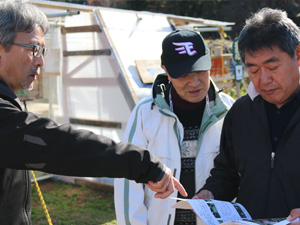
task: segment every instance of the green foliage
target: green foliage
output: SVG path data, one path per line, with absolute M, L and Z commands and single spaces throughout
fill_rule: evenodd
M 230 90 L 226 90 L 225 93 L 229 95 L 235 99 L 235 100 L 244 95 L 247 94 L 248 84 L 249 86 L 250 81 L 249 77 L 244 78 L 242 81 L 239 82 L 240 86 L 240 93 L 238 97 L 237 88 L 237 81 L 233 81 L 233 84 L 231 89 Z
M 74 185 L 70 185 L 60 181 L 40 181 L 40 187 L 49 212 L 53 224 L 58 225 L 80 225 L 84 224 L 95 225 L 105 224 L 109 225 L 116 224 L 116 220 L 114 208 L 113 193 L 109 192 L 98 191 L 87 187 L 82 187 Z M 46 225 L 48 224 L 35 187 L 33 184 L 32 191 L 32 225 Z

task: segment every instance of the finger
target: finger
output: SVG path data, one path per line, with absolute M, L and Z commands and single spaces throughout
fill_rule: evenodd
M 163 187 L 156 187 L 159 185 L 155 184 L 153 185 L 147 184 L 145 185 L 150 189 L 155 192 L 165 192 L 167 188 L 165 187 L 161 188 Z
M 165 192 L 169 184 L 169 181 L 163 180 L 164 181 L 154 182 L 150 181 L 145 185 L 153 191 L 156 192 Z
M 150 189 L 155 192 L 161 192 L 160 188 L 156 188 L 155 185 L 151 184 L 146 184 L 146 186 Z
M 293 209 L 290 214 L 287 218 L 287 220 L 292 221 L 299 217 L 300 215 L 300 208 L 295 208 L 297 209 Z
M 151 181 L 147 181 L 149 182 L 145 185 L 153 191 L 157 192 L 159 189 L 156 187 L 155 182 Z
M 166 190 L 166 191 L 163 192 L 159 192 L 154 195 L 155 198 L 159 198 L 164 199 L 171 195 L 174 191 L 174 186 L 173 179 L 170 183 L 169 181 L 169 184 Z
M 201 191 L 192 198 L 197 199 L 214 199 L 214 197 L 212 193 L 209 191 L 207 190 L 203 190 Z
M 155 192 L 160 192 L 160 189 L 158 188 L 156 188 L 154 184 L 151 184 L 147 183 L 146 186 L 150 189 Z
M 194 195 L 192 199 L 199 199 L 201 198 L 197 195 L 195 195 L 195 197 Z
M 156 183 L 152 181 L 148 181 L 147 185 L 148 184 L 152 186 Z
M 171 195 L 174 191 L 168 190 L 164 191 L 166 192 L 158 192 L 153 196 L 156 198 L 164 199 Z
M 173 180 L 174 186 L 180 193 L 183 197 L 187 197 L 188 195 L 185 189 L 181 183 L 175 178 L 173 176 Z

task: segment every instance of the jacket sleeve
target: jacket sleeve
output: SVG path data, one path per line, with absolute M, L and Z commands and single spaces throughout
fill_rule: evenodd
M 21 111 L 10 102 L 0 99 L 0 138 L 1 148 L 0 167 L 5 168 L 22 169 L 33 169 L 56 174 L 73 176 L 106 177 L 124 177 L 138 182 L 145 183 L 150 180 L 157 181 L 163 172 L 165 166 L 146 149 L 129 143 L 123 142 L 117 143 L 106 137 L 98 135 L 86 130 L 75 130 L 68 124 L 59 126 L 53 121 L 47 118 L 39 118 L 33 113 Z
M 144 202 L 145 198 L 144 185 L 125 179 L 115 179 L 114 186 L 114 195 L 115 207 L 117 219 L 117 223 L 121 225 L 122 224 L 143 225 L 147 224 L 147 209 Z M 142 127 L 142 122 L 141 115 L 139 115 L 139 106 L 138 104 L 132 112 L 129 120 L 127 126 L 124 137 L 124 141 L 128 141 L 143 147 L 147 147 L 147 141 L 144 135 Z
M 214 196 L 216 200 L 232 201 L 237 195 L 239 184 L 240 178 L 236 166 L 234 158 L 234 149 L 232 136 L 230 119 L 231 115 L 230 110 L 225 118 L 223 126 L 221 135 L 220 152 L 216 157 L 214 161 L 214 167 L 211 171 L 211 175 L 209 177 L 206 181 L 206 184 L 199 190 L 207 190 L 211 191 Z

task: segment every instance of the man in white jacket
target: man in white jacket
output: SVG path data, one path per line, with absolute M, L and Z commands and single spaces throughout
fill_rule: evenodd
M 183 184 L 190 198 L 194 196 L 197 190 L 202 187 L 213 165 L 213 160 L 219 151 L 219 141 L 223 119 L 234 100 L 229 96 L 220 92 L 210 78 L 211 60 L 209 50 L 201 35 L 191 30 L 176 30 L 166 36 L 162 44 L 161 64 L 166 73 L 158 75 L 153 85 L 153 94 L 140 101 L 133 110 L 128 123 L 124 140 L 147 148 L 171 169 L 175 177 Z M 196 215 L 190 210 L 184 210 L 171 208 L 177 201 L 171 198 L 163 200 L 154 198 L 154 194 L 145 185 L 124 179 L 115 179 L 115 205 L 118 224 L 149 225 L 196 225 Z M 176 190 L 171 197 L 182 197 Z

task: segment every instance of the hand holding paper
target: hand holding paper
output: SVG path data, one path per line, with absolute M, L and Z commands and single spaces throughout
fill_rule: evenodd
M 211 199 L 177 199 L 181 200 L 171 207 L 176 208 L 190 209 L 194 211 L 196 215 L 200 218 L 200 225 L 217 225 L 221 224 L 226 225 L 255 225 L 259 224 L 270 225 L 285 225 L 290 223 L 289 219 L 294 219 L 300 216 L 300 208 L 295 210 L 291 212 L 291 216 L 287 219 L 283 218 L 265 219 L 253 220 L 247 211 L 241 204 L 215 200 Z M 300 223 L 295 223 L 295 222 L 291 225 L 300 225 Z

